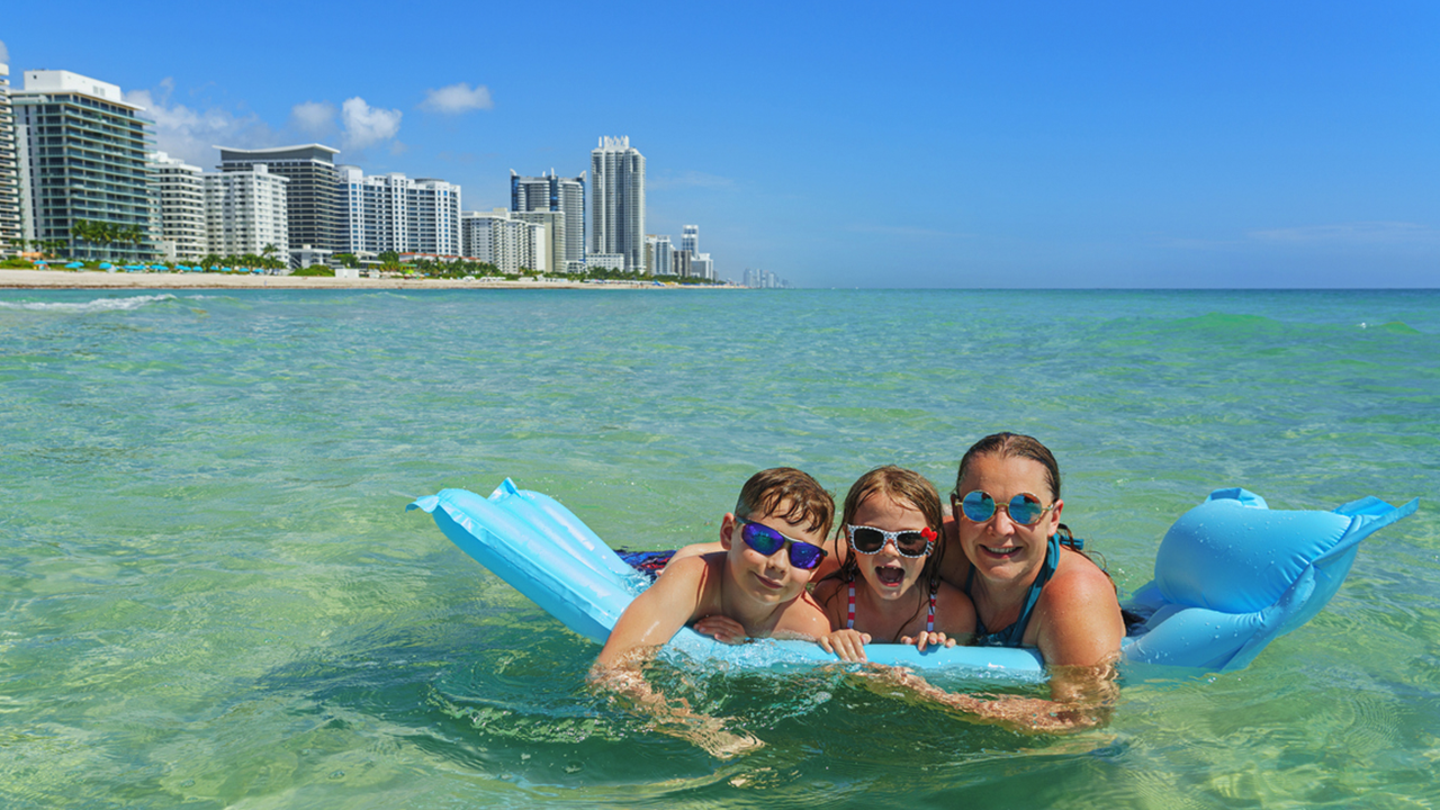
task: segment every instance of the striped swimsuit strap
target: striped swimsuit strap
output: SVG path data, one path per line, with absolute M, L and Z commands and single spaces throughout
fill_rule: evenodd
M 937 582 L 932 582 L 929 598 L 926 628 L 926 632 L 934 632 L 935 622 L 936 600 Z M 854 629 L 856 602 L 855 586 L 851 581 L 848 591 L 847 622 L 846 629 Z

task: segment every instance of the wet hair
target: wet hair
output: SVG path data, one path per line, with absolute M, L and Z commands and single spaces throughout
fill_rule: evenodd
M 963 494 L 959 490 L 966 473 L 975 458 L 994 455 L 1000 458 L 1016 457 L 1029 459 L 1040 463 L 1045 469 L 1045 475 L 1052 502 L 1061 498 L 1061 479 L 1057 461 L 1054 456 L 1042 443 L 1030 436 L 1005 432 L 1001 432 L 984 437 L 969 448 L 960 461 L 956 479 L 955 492 L 957 497 Z
M 1002 432 L 984 437 L 969 448 L 962 458 L 957 472 L 954 497 L 961 497 L 960 486 L 974 458 L 985 456 L 995 456 L 999 458 L 1026 458 L 1041 464 L 1045 470 L 1045 477 L 1052 502 L 1061 499 L 1061 479 L 1057 461 L 1051 451 L 1036 439 L 1028 435 Z M 1062 543 L 1083 556 L 1109 577 L 1104 556 L 1094 552 L 1082 550 L 1072 543 L 1072 533 L 1068 526 L 1062 523 L 1056 528 Z M 1100 556 L 1098 563 L 1094 556 Z M 957 513 L 956 520 L 961 519 Z
M 860 506 L 873 495 L 881 494 L 897 502 L 908 503 L 923 515 L 927 527 L 936 533 L 937 537 L 917 580 L 922 594 L 928 594 L 938 587 L 938 569 L 943 550 L 943 514 L 939 495 L 934 485 L 919 473 L 892 465 L 886 465 L 874 469 L 861 476 L 851 487 L 844 501 L 841 521 L 835 536 L 837 548 L 849 544 L 845 526 L 852 523 Z M 862 555 L 849 548 L 845 560 L 839 570 L 826 577 L 852 583 L 860 577 L 858 560 Z M 918 611 L 923 609 L 929 603 L 922 598 Z M 837 598 L 839 592 L 838 588 L 829 599 Z
M 834 518 L 834 502 L 832 496 L 811 476 L 795 468 L 780 467 L 758 471 L 743 485 L 733 513 L 744 520 L 756 516 L 781 518 L 794 525 L 805 525 L 808 530 L 828 534 Z M 788 501 L 788 509 L 783 513 L 775 511 Z

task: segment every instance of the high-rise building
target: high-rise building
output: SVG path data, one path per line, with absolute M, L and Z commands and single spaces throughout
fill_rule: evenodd
M 589 227 L 588 254 L 613 254 L 623 256 L 626 270 L 644 271 L 645 221 L 645 160 L 639 151 L 631 147 L 627 137 L 601 137 L 598 147 L 591 152 L 591 214 Z
M 566 257 L 564 237 L 565 233 L 565 212 L 542 210 L 516 212 L 511 210 L 511 218 L 518 221 L 539 225 L 543 227 L 542 243 L 539 249 L 546 257 L 544 273 L 563 273 L 568 271 L 571 266 Z M 576 262 L 574 266 L 576 270 L 583 269 L 583 262 Z
M 548 263 L 554 247 L 545 241 L 549 230 L 543 223 L 523 221 L 504 208 L 497 208 L 489 212 L 464 212 L 461 219 L 465 257 L 495 265 L 502 273 L 514 274 L 526 269 L 542 273 L 549 272 Z
M 692 264 L 693 254 L 687 251 L 681 250 L 673 252 L 671 259 L 672 269 L 672 275 L 687 278 L 692 275 Z
M 221 152 L 221 172 L 249 172 L 252 164 L 265 164 L 269 174 L 288 177 L 287 196 L 289 243 L 297 248 L 307 245 L 320 250 L 336 250 L 341 237 L 338 219 L 337 176 L 334 159 L 339 150 L 316 143 L 305 145 L 249 150 L 216 146 Z
M 282 260 L 289 255 L 288 218 L 288 186 L 290 178 L 269 172 L 266 163 L 249 164 L 247 171 L 233 169 L 217 174 L 203 174 L 207 234 L 207 252 L 221 256 L 268 255 Z
M 511 169 L 511 212 L 554 211 L 563 213 L 561 220 L 556 226 L 555 237 L 563 254 L 564 263 L 583 263 L 585 256 L 585 189 L 586 175 L 583 171 L 577 178 L 560 178 L 553 170 L 539 177 L 523 177 Z M 556 269 L 564 269 L 565 264 L 559 264 Z
M 698 225 L 684 225 L 680 249 L 689 252 L 693 255 L 698 255 L 700 252 L 698 246 Z
M 673 275 L 672 265 L 673 247 L 669 235 L 649 235 L 647 241 L 648 274 L 658 276 L 666 276 Z
M 124 101 L 120 87 L 67 71 L 25 71 L 25 90 L 11 94 L 18 136 L 24 140 L 16 149 L 25 153 L 25 197 L 20 202 L 28 239 L 63 244 L 62 252 L 73 257 L 149 260 L 155 252 L 152 234 L 153 195 L 147 162 L 153 147 L 152 122 L 139 116 L 144 109 Z M 79 222 L 105 224 L 122 237 L 101 245 L 73 232 Z
M 156 229 L 159 256 L 167 261 L 195 261 L 207 253 L 207 230 L 205 206 L 205 189 L 201 169 L 186 163 L 163 152 L 153 152 L 151 158 L 152 186 L 157 196 L 160 224 Z
M 709 281 L 716 281 L 716 275 L 710 253 L 699 253 L 697 254 L 692 254 L 691 265 L 691 272 L 694 277 L 703 279 Z
M 16 127 L 10 100 L 9 73 L 8 65 L 0 63 L 0 256 L 20 251 L 23 236 L 20 201 L 21 197 L 19 167 L 16 145 Z
M 358 167 L 342 166 L 338 168 L 339 230 L 338 251 L 358 254 L 376 254 L 387 251 L 454 256 L 462 255 L 460 186 L 436 179 L 410 179 L 400 172 L 368 177 Z

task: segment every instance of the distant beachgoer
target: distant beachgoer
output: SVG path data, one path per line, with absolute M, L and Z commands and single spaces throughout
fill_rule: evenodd
M 968 642 L 975 625 L 975 612 L 967 596 L 939 578 L 936 551 L 944 520 L 939 497 L 933 485 L 919 473 L 893 466 L 884 466 L 866 473 L 852 485 L 844 502 L 842 520 L 833 542 L 845 546 L 846 555 L 839 569 L 815 585 L 813 595 L 825 610 L 833 630 L 820 644 L 846 661 L 864 661 L 864 644 L 874 641 L 912 644 L 923 650 L 928 646 L 950 647 Z

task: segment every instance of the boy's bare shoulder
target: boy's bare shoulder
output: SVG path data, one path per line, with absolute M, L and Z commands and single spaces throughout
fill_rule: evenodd
M 799 596 L 781 609 L 781 613 L 772 633 L 775 637 L 817 639 L 828 634 L 831 628 L 831 621 L 814 597 L 810 593 L 802 592 Z

